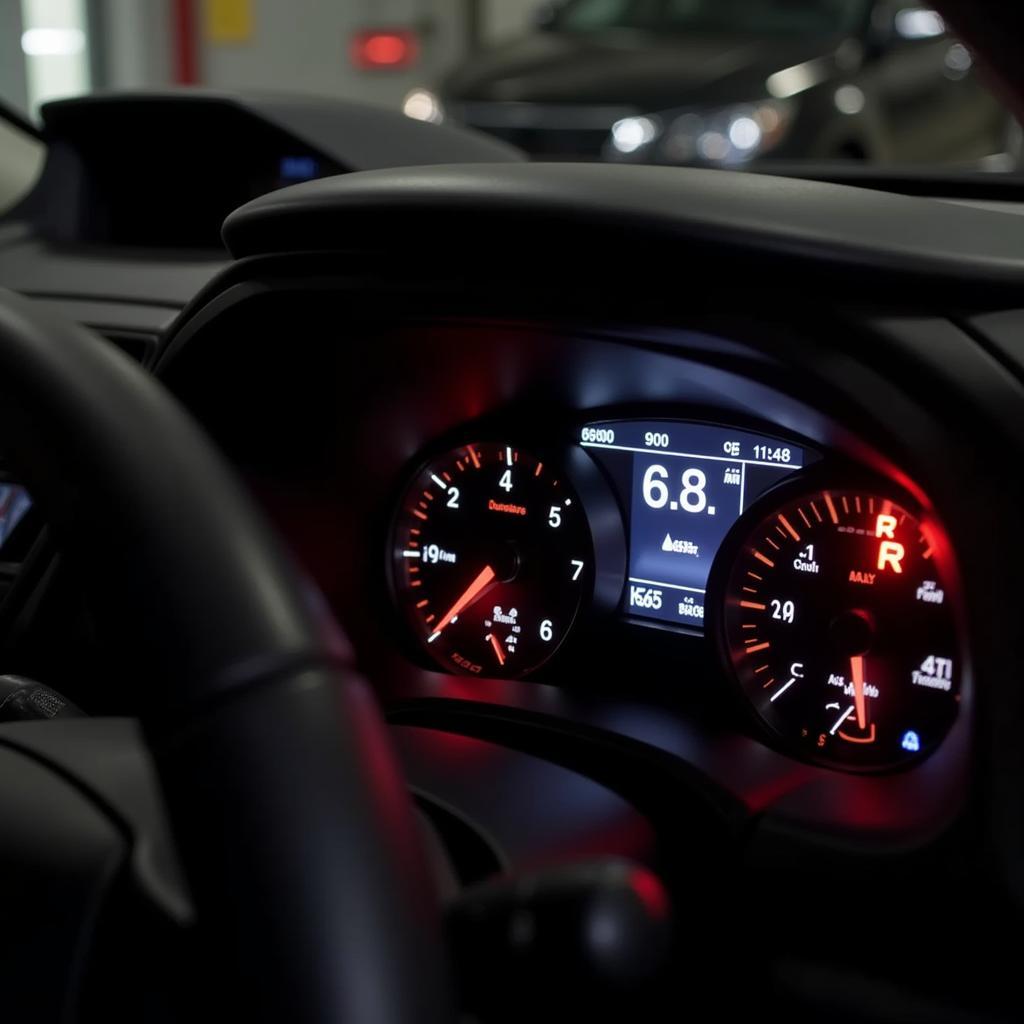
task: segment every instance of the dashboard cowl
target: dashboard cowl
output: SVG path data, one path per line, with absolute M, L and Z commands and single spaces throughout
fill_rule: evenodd
M 750 256 L 850 268 L 874 275 L 916 277 L 952 285 L 1024 286 L 1024 218 L 929 198 L 899 195 L 829 183 L 713 170 L 578 164 L 481 164 L 383 170 L 330 178 L 282 189 L 244 205 L 227 218 L 222 234 L 234 257 L 304 251 L 402 251 L 408 258 L 485 252 L 490 260 L 527 248 L 549 260 L 586 253 L 589 240 L 601 239 L 603 259 L 619 268 L 642 245 L 693 242 Z M 616 257 L 607 249 L 608 232 L 619 233 L 627 242 Z M 684 253 L 672 250 L 677 269 Z

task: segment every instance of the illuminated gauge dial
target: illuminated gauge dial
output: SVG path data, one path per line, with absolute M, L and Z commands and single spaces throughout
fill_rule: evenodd
M 392 536 L 392 579 L 397 603 L 423 648 L 446 671 L 495 676 L 520 676 L 537 668 L 555 652 L 572 626 L 583 598 L 592 587 L 593 544 L 581 501 L 558 468 L 515 446 L 496 443 L 474 443 L 447 453 L 423 466 L 402 497 Z
M 722 627 L 727 654 L 746 694 L 760 716 L 778 735 L 813 759 L 851 768 L 884 768 L 922 755 L 944 738 L 958 711 L 961 668 L 950 586 L 940 564 L 938 533 L 888 497 L 861 491 L 827 490 L 807 494 L 776 508 L 747 535 L 726 578 Z

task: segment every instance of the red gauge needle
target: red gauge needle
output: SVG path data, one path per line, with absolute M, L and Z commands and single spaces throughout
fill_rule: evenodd
M 500 666 L 504 666 L 506 659 L 499 640 L 494 634 L 488 634 L 487 640 L 490 642 L 494 650 Z
M 481 596 L 483 592 L 496 577 L 492 566 L 486 566 L 440 620 L 435 630 L 428 638 L 427 642 L 431 643 L 440 635 L 444 628 L 466 608 Z
M 852 656 L 851 661 L 851 668 L 858 727 L 862 730 L 866 728 L 866 707 L 864 673 L 864 661 L 863 656 Z

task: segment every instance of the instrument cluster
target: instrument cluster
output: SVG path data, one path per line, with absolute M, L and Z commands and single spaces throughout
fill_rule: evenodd
M 956 575 L 952 549 L 939 522 L 904 487 L 823 455 L 811 445 L 725 424 L 671 419 L 625 418 L 580 422 L 559 445 L 520 444 L 513 436 L 470 436 L 421 456 L 401 488 L 389 536 L 389 580 L 392 599 L 422 659 L 445 673 L 481 677 L 529 678 L 547 663 L 582 625 L 614 618 L 635 632 L 640 649 L 649 629 L 677 635 L 679 644 L 707 645 L 767 739 L 795 756 L 843 770 L 874 771 L 904 766 L 925 757 L 941 743 L 958 715 L 964 651 L 954 610 Z

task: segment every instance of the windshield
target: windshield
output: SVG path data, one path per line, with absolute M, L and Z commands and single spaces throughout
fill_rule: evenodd
M 150 4 L 84 0 L 0 0 L 0 102 L 35 124 L 46 101 L 98 91 L 200 87 L 229 92 L 302 93 L 403 111 L 410 118 L 497 137 L 537 160 L 656 164 L 827 176 L 916 175 L 923 166 L 932 174 L 1020 173 L 1024 157 L 1020 125 L 989 87 L 984 67 L 926 0 L 386 0 L 265 0 L 162 0 Z M 0 207 L 22 194 L 39 168 L 29 157 L 37 142 L 20 131 L 16 121 L 0 138 Z M 187 131 L 174 144 L 188 147 Z
M 595 32 L 613 29 L 635 29 L 681 33 L 690 32 L 731 32 L 741 28 L 745 32 L 789 35 L 834 34 L 853 30 L 864 17 L 866 8 L 865 0 L 780 0 L 776 2 L 761 0 L 573 0 L 556 11 L 551 23 L 552 30 L 567 32 Z

